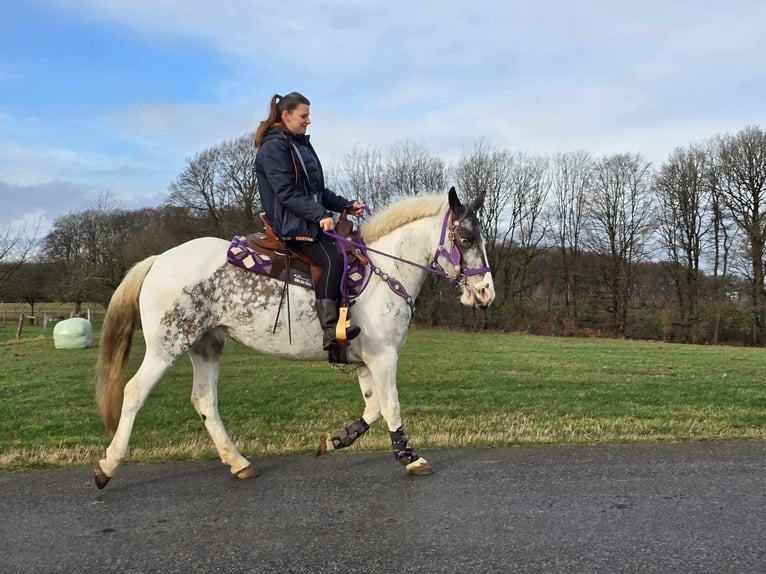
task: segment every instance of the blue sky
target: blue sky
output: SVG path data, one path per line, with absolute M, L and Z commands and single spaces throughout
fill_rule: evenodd
M 91 207 L 106 195 L 113 205 L 130 209 L 161 204 L 187 157 L 253 130 L 265 114 L 272 93 L 299 90 L 312 100 L 312 138 L 326 166 L 337 164 L 356 145 L 382 148 L 406 140 L 417 141 L 450 162 L 480 139 L 496 147 L 543 154 L 582 149 L 598 155 L 639 151 L 658 166 L 674 148 L 753 125 L 766 127 L 765 3 L 759 1 L 651 0 L 640 2 L 537 0 L 378 2 L 344 0 L 291 3 L 255 0 L 3 0 L 0 27 L 0 225 L 39 222 L 44 230 L 56 216 Z

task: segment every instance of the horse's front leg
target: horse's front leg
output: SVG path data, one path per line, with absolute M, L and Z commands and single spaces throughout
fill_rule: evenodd
M 396 374 L 398 357 L 394 352 L 379 357 L 370 363 L 369 367 L 374 383 L 374 390 L 377 395 L 382 415 L 388 426 L 395 458 L 406 467 L 408 473 L 419 476 L 426 476 L 433 473 L 433 469 L 425 458 L 416 453 L 410 444 L 402 423 L 396 380 Z
M 353 442 L 367 431 L 371 425 L 381 417 L 381 410 L 377 395 L 374 389 L 374 382 L 368 366 L 361 366 L 357 371 L 360 387 L 365 403 L 363 416 L 346 427 L 335 430 L 322 436 L 316 451 L 316 457 L 329 452 L 350 446 Z

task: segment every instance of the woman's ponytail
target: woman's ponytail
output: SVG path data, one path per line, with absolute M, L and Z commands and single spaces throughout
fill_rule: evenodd
M 256 150 L 260 147 L 266 132 L 270 127 L 280 119 L 279 110 L 279 103 L 282 98 L 279 94 L 274 94 L 270 101 L 268 117 L 260 123 L 256 131 L 254 140 Z
M 260 123 L 256 131 L 254 139 L 256 151 L 260 147 L 267 131 L 271 127 L 277 122 L 281 121 L 281 114 L 285 111 L 291 111 L 296 108 L 301 104 L 310 105 L 310 101 L 304 96 L 297 92 L 292 92 L 284 96 L 278 94 L 274 94 L 270 101 L 268 117 Z

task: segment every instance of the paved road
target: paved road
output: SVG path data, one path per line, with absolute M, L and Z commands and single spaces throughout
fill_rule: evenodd
M 766 444 L 753 442 L 621 446 L 517 448 L 428 452 L 436 474 L 426 478 L 407 477 L 388 453 L 337 453 L 324 457 L 282 457 L 255 460 L 262 475 L 248 482 L 228 479 L 226 468 L 216 462 L 126 465 L 104 491 L 96 490 L 88 469 L 0 474 L 0 572 L 17 573 L 85 572 L 89 573 L 374 573 L 575 572 L 579 573 L 652 572 L 766 572 Z

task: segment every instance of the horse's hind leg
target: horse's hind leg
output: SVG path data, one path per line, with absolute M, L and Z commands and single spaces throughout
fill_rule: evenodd
M 125 384 L 120 419 L 116 431 L 106 452 L 106 458 L 101 460 L 96 471 L 96 481 L 100 488 L 103 488 L 116 471 L 117 468 L 127 455 L 129 440 L 137 413 L 145 402 L 149 394 L 172 364 L 173 361 L 161 358 L 148 350 L 136 374 Z
M 240 478 L 251 478 L 257 475 L 249 461 L 241 455 L 226 431 L 219 414 L 217 395 L 217 388 L 220 365 L 220 358 L 225 340 L 223 334 L 216 331 L 210 331 L 193 347 L 189 354 L 193 365 L 193 387 L 191 399 L 194 406 L 212 439 L 223 463 L 229 465 L 233 476 Z

